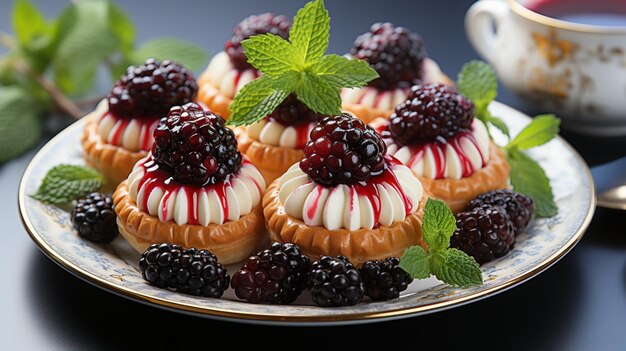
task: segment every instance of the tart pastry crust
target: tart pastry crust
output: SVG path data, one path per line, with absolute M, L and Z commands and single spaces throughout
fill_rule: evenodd
M 228 119 L 230 115 L 229 107 L 233 100 L 232 98 L 224 95 L 216 88 L 208 74 L 205 71 L 198 79 L 198 84 L 199 88 L 197 98 L 198 101 L 203 103 L 208 107 L 210 111 L 215 113 L 226 119 Z
M 347 103 L 344 102 L 342 105 L 342 110 L 346 111 L 351 113 L 360 119 L 367 124 L 368 124 L 378 117 L 382 117 L 388 119 L 394 111 L 396 109 L 394 108 L 386 110 L 367 106 L 359 104 Z M 442 74 L 442 79 L 441 83 L 451 86 L 455 86 L 455 83 L 446 75 Z
M 471 176 L 459 179 L 432 179 L 416 175 L 423 185 L 425 190 L 431 193 L 434 197 L 447 203 L 454 213 L 462 212 L 468 202 L 479 195 L 488 191 L 508 188 L 509 172 L 509 167 L 504 154 L 497 145 L 490 141 L 490 157 L 486 166 L 481 169 L 474 172 Z
M 257 167 L 263 176 L 267 184 L 269 184 L 281 176 L 294 164 L 302 160 L 304 156 L 303 150 L 284 147 L 274 146 L 268 145 L 252 139 L 248 135 L 245 127 L 239 127 L 235 129 L 235 133 L 238 143 L 238 147 L 241 152 L 246 155 L 250 162 Z
M 117 188 L 113 195 L 114 206 L 118 217 L 117 222 L 121 234 L 139 253 L 143 252 L 150 244 L 165 242 L 176 244 L 186 247 L 194 247 L 200 249 L 207 249 L 217 256 L 221 263 L 226 264 L 234 263 L 244 260 L 259 249 L 267 240 L 263 217 L 263 209 L 261 203 L 251 212 L 236 221 L 232 221 L 221 224 L 211 224 L 207 227 L 199 225 L 179 225 L 172 221 L 162 222 L 157 218 L 139 209 L 136 204 L 130 197 L 127 181 L 123 181 Z
M 97 128 L 99 113 L 98 109 L 83 118 L 88 118 L 81 139 L 84 151 L 84 159 L 88 165 L 97 169 L 111 182 L 114 187 L 127 178 L 136 162 L 147 155 L 147 151 L 140 150 L 138 151 L 131 151 L 127 150 L 122 147 L 105 143 L 97 132 Z
M 407 216 L 404 221 L 394 223 L 388 227 L 379 227 L 375 229 L 361 229 L 353 231 L 345 229 L 329 230 L 322 226 L 308 226 L 302 221 L 287 214 L 278 197 L 279 189 L 278 185 L 279 181 L 275 180 L 268 188 L 263 198 L 263 210 L 269 235 L 272 240 L 283 243 L 288 242 L 295 243 L 313 260 L 325 255 L 331 256 L 342 255 L 348 257 L 353 264 L 360 265 L 369 259 L 382 259 L 388 257 L 400 257 L 407 248 L 414 245 L 418 245 L 427 248 L 422 235 L 423 211 L 428 196 L 426 191 L 420 202 L 418 211 Z

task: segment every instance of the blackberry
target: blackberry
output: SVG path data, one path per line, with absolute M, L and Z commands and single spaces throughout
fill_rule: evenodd
M 519 193 L 507 189 L 505 190 L 495 190 L 480 195 L 475 199 L 470 201 L 467 207 L 468 210 L 485 205 L 490 205 L 501 208 L 506 212 L 515 229 L 515 233 L 516 235 L 520 233 L 526 228 L 532 217 L 533 213 L 533 203 L 532 199 Z
M 298 100 L 296 94 L 291 94 L 271 113 L 269 114 L 269 118 L 287 126 L 294 126 L 305 123 L 316 122 L 322 119 L 324 116 L 319 114 L 308 108 L 305 104 Z
M 351 56 L 367 61 L 381 76 L 368 84 L 382 90 L 392 89 L 397 87 L 406 88 L 419 82 L 422 78 L 422 64 L 427 55 L 421 37 L 417 34 L 404 27 L 396 27 L 390 23 L 374 23 L 369 31 L 357 37 L 351 50 Z
M 274 304 L 288 304 L 294 302 L 306 287 L 311 262 L 309 258 L 301 252 L 298 246 L 290 243 L 285 244 L 273 243 L 270 249 L 264 250 L 249 258 L 238 272 L 234 274 L 231 284 L 237 297 L 252 303 L 264 302 Z
M 183 293 L 199 296 L 220 298 L 229 285 L 230 277 L 225 269 L 211 252 L 194 248 L 183 249 L 181 246 L 167 243 L 152 244 L 142 255 L 139 261 L 139 267 L 145 280 L 151 284 L 161 288 L 168 288 Z
M 185 104 L 194 100 L 198 89 L 194 76 L 180 65 L 171 61 L 161 61 L 151 58 L 138 67 L 132 66 L 128 67 L 125 75 L 118 80 L 107 97 L 110 112 L 122 117 L 145 116 L 160 118 L 164 116 L 172 106 Z
M 310 139 L 305 146 L 304 151 L 305 156 L 300 163 L 300 168 L 316 183 L 326 186 L 331 186 L 339 184 L 349 184 L 366 181 L 374 176 L 380 175 L 386 167 L 384 156 L 387 149 L 382 139 L 371 126 L 365 124 L 360 120 L 345 113 L 338 116 L 327 117 L 318 122 L 310 134 Z
M 505 255 L 513 248 L 515 236 L 513 225 L 503 209 L 489 205 L 484 205 L 468 211 L 456 214 L 456 220 L 457 228 L 451 238 L 450 242 L 450 246 L 461 250 L 473 257 L 480 264 L 488 262 Z
M 357 304 L 362 300 L 364 293 L 364 288 L 362 280 L 358 270 L 354 267 L 346 257 L 342 256 L 333 257 L 323 256 L 319 260 L 313 263 L 309 277 L 308 286 L 314 303 L 320 306 L 325 307 L 351 306 Z
M 454 88 L 438 83 L 434 84 L 418 85 L 412 87 L 407 99 L 396 107 L 395 111 L 390 118 L 388 130 L 396 143 L 403 145 L 433 141 L 439 137 L 448 138 L 453 136 L 461 130 L 469 130 L 474 116 L 474 105 L 469 99 L 458 93 Z
M 71 222 L 73 226 L 78 232 L 81 237 L 96 243 L 106 243 L 112 241 L 118 234 L 118 227 L 116 221 L 116 214 L 114 210 L 113 202 L 110 196 L 98 193 L 92 193 L 87 196 L 79 200 L 71 213 Z
M 399 266 L 400 260 L 392 256 L 381 261 L 375 260 L 366 261 L 359 270 L 365 286 L 365 294 L 374 301 L 385 301 L 398 298 L 401 291 L 407 290 L 408 285 L 414 280 L 411 276 Z
M 225 43 L 225 50 L 231 59 L 231 61 L 236 68 L 242 71 L 248 69 L 253 68 L 247 61 L 241 42 L 242 41 L 252 36 L 262 34 L 269 33 L 277 35 L 287 40 L 289 34 L 289 30 L 291 26 L 291 20 L 284 16 L 280 15 L 275 15 L 271 13 L 265 13 L 258 15 L 253 15 L 248 17 L 239 23 L 233 30 L 233 35 L 230 40 Z
M 162 118 L 154 133 L 155 142 L 153 148 L 154 158 L 159 165 L 173 172 L 174 178 L 180 182 L 200 186 L 219 183 L 231 174 L 236 173 L 241 167 L 242 157 L 237 148 L 237 143 L 233 131 L 225 126 L 223 118 L 211 112 L 206 111 L 196 103 L 189 103 L 183 106 L 172 107 L 167 117 Z

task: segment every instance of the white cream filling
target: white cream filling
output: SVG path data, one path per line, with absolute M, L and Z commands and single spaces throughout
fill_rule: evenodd
M 406 165 L 417 175 L 432 179 L 438 179 L 439 170 L 443 163 L 445 166 L 443 178 L 460 179 L 463 177 L 464 167 L 461 162 L 461 157 L 468 159 L 474 172 L 485 167 L 489 160 L 490 152 L 489 153 L 490 141 L 489 136 L 486 128 L 483 123 L 475 118 L 472 123 L 471 129 L 468 134 L 460 133 L 444 144 L 436 142 L 419 146 L 405 146 L 401 147 L 393 142 L 392 138 L 385 138 L 388 154 L 392 155 L 401 162 Z M 458 151 L 452 146 L 453 142 L 458 147 Z M 381 122 L 377 120 L 373 124 Z
M 314 128 L 316 123 L 310 123 L 306 125 L 292 126 L 286 126 L 278 122 L 264 119 L 249 125 L 245 127 L 248 135 L 251 139 L 256 140 L 264 144 L 275 146 L 293 148 L 303 148 L 308 138 L 310 131 Z M 305 130 L 301 130 L 301 128 L 305 128 Z
M 232 99 L 240 89 L 248 83 L 257 78 L 259 74 L 255 69 L 248 69 L 241 71 L 234 67 L 228 55 L 225 51 L 221 51 L 213 57 L 208 66 L 203 74 L 209 78 L 212 85 L 222 94 Z
M 98 134 L 105 143 L 118 146 L 130 151 L 138 151 L 142 150 L 147 151 L 151 149 L 153 144 L 153 133 L 159 123 L 159 119 L 142 119 L 134 118 L 128 119 L 118 117 L 108 112 L 108 104 L 106 99 L 103 99 L 98 105 L 95 112 L 97 116 L 100 116 L 97 125 L 96 130 Z
M 380 91 L 372 87 L 366 86 L 361 88 L 346 88 L 341 90 L 341 95 L 343 103 L 357 104 L 369 107 L 376 108 L 383 110 L 390 110 L 407 99 L 408 95 L 410 89 L 396 89 L 384 91 Z M 436 62 L 430 58 L 426 58 L 423 62 L 423 73 L 424 83 L 443 82 L 445 76 Z
M 309 226 L 323 226 L 330 230 L 344 228 L 349 230 L 366 229 L 371 229 L 378 225 L 388 226 L 397 221 L 404 221 L 407 215 L 416 212 L 423 194 L 423 188 L 420 182 L 406 166 L 399 164 L 388 165 L 390 170 L 398 181 L 399 189 L 384 181 L 376 184 L 376 193 L 375 197 L 380 203 L 379 221 L 375 224 L 375 206 L 369 197 L 357 190 L 358 185 L 348 185 L 342 184 L 332 187 L 324 187 L 311 181 L 296 163 L 279 179 L 279 200 L 288 214 L 302 221 Z M 407 214 L 404 197 L 410 207 Z
M 196 224 L 207 226 L 212 223 L 217 224 L 222 224 L 228 221 L 235 221 L 247 214 L 257 207 L 266 188 L 266 184 L 263 177 L 256 167 L 245 159 L 239 172 L 231 176 L 222 184 L 211 185 L 199 188 L 182 184 L 171 186 L 171 177 L 162 184 L 151 185 L 150 172 L 159 168 L 149 153 L 146 157 L 138 161 L 128 178 L 129 191 L 130 197 L 137 205 L 139 209 L 146 212 L 164 222 L 172 220 L 178 224 Z M 153 181 L 164 181 L 157 179 Z

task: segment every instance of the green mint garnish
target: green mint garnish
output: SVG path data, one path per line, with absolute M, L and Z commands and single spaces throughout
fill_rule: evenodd
M 535 213 L 536 217 L 550 217 L 555 216 L 558 212 L 558 208 L 555 202 L 549 180 L 541 166 L 527 155 L 518 149 L 514 148 L 507 151 L 507 159 L 510 166 L 510 177 L 514 190 L 530 197 L 534 201 Z
M 511 182 L 515 191 L 531 197 L 535 203 L 535 214 L 539 217 L 550 217 L 558 214 L 558 209 L 554 201 L 552 191 L 549 180 L 538 163 L 521 151 L 542 145 L 551 140 L 558 134 L 560 120 L 553 115 L 544 115 L 536 116 L 531 123 L 522 130 L 515 138 L 511 139 L 509 128 L 503 120 L 491 114 L 488 110 L 488 105 L 497 97 L 497 77 L 491 66 L 483 61 L 474 60 L 464 65 L 458 76 L 458 87 L 460 92 L 475 103 L 475 116 L 484 123 L 488 130 L 490 125 L 498 129 L 510 139 L 509 143 L 504 148 L 510 168 Z
M 525 150 L 542 145 L 553 139 L 558 134 L 559 130 L 560 120 L 550 113 L 545 115 L 539 115 L 533 118 L 532 122 L 525 127 L 506 147 L 506 149 L 516 148 L 520 150 Z
M 535 204 L 535 213 L 537 217 L 552 217 L 558 213 L 558 208 L 554 200 L 551 186 L 549 180 L 544 171 L 539 164 L 521 151 L 531 148 L 542 145 L 551 140 L 558 134 L 559 128 L 560 120 L 553 115 L 541 115 L 535 117 L 529 125 L 528 125 L 512 140 L 504 148 L 510 168 L 510 172 L 511 182 L 515 191 L 522 193 L 532 198 Z
M 400 260 L 400 267 L 416 279 L 424 279 L 433 275 L 443 282 L 451 286 L 464 288 L 482 284 L 482 275 L 478 264 L 472 257 L 459 250 L 449 247 L 450 238 L 456 228 L 456 220 L 448 206 L 444 202 L 428 198 L 425 206 L 422 231 L 424 239 L 428 246 L 428 251 L 419 246 L 413 246 L 407 249 Z
M 488 128 L 490 124 L 497 128 L 509 138 L 509 130 L 505 123 L 499 118 L 490 114 L 488 110 L 488 105 L 497 97 L 497 78 L 495 73 L 490 65 L 483 61 L 478 60 L 474 60 L 465 64 L 458 75 L 457 82 L 460 93 L 472 100 L 475 106 L 475 117 L 481 120 Z
M 32 197 L 45 203 L 54 204 L 61 204 L 68 203 L 99 189 L 102 185 L 104 181 L 104 177 L 97 171 L 91 168 L 74 165 L 62 164 L 54 167 L 47 173 L 37 191 Z
M 340 89 L 364 86 L 367 82 L 379 76 L 366 62 L 335 55 L 324 55 L 328 47 L 329 40 L 330 18 L 322 0 L 315 0 L 306 4 L 297 13 L 290 31 L 289 40 L 270 34 L 256 35 L 242 42 L 249 63 L 263 73 L 262 77 L 248 84 L 238 93 L 230 107 L 232 113 L 227 123 L 233 125 L 247 125 L 259 120 L 274 110 L 288 95 L 295 93 L 299 100 L 315 112 L 325 115 L 332 115 L 341 113 L 341 104 Z

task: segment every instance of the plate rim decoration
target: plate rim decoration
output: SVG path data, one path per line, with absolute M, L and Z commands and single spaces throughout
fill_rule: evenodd
M 409 307 L 393 306 L 393 301 L 383 302 L 389 307 L 374 311 L 364 311 L 358 312 L 350 311 L 351 307 L 344 307 L 347 313 L 327 314 L 321 307 L 318 315 L 305 315 L 289 314 L 289 306 L 271 306 L 275 310 L 284 308 L 284 313 L 270 313 L 236 310 L 214 306 L 201 306 L 156 296 L 108 281 L 72 262 L 60 252 L 52 248 L 36 229 L 29 215 L 26 202 L 28 197 L 27 186 L 35 167 L 43 156 L 57 143 L 84 125 L 84 119 L 76 122 L 57 134 L 36 153 L 23 173 L 18 192 L 18 206 L 21 219 L 27 233 L 42 252 L 54 262 L 72 274 L 93 285 L 120 296 L 155 307 L 186 314 L 247 323 L 283 325 L 313 325 L 358 324 L 410 317 L 445 310 L 489 297 L 514 287 L 540 274 L 565 256 L 580 240 L 589 226 L 596 207 L 596 196 L 592 175 L 585 161 L 575 149 L 559 135 L 555 139 L 566 147 L 581 165 L 582 173 L 580 177 L 589 183 L 589 199 L 587 211 L 579 226 L 563 246 L 552 254 L 523 273 L 496 285 L 475 291 L 466 295 L 428 302 Z M 512 111 L 527 120 L 531 120 L 526 114 L 505 104 L 494 101 L 490 107 Z

